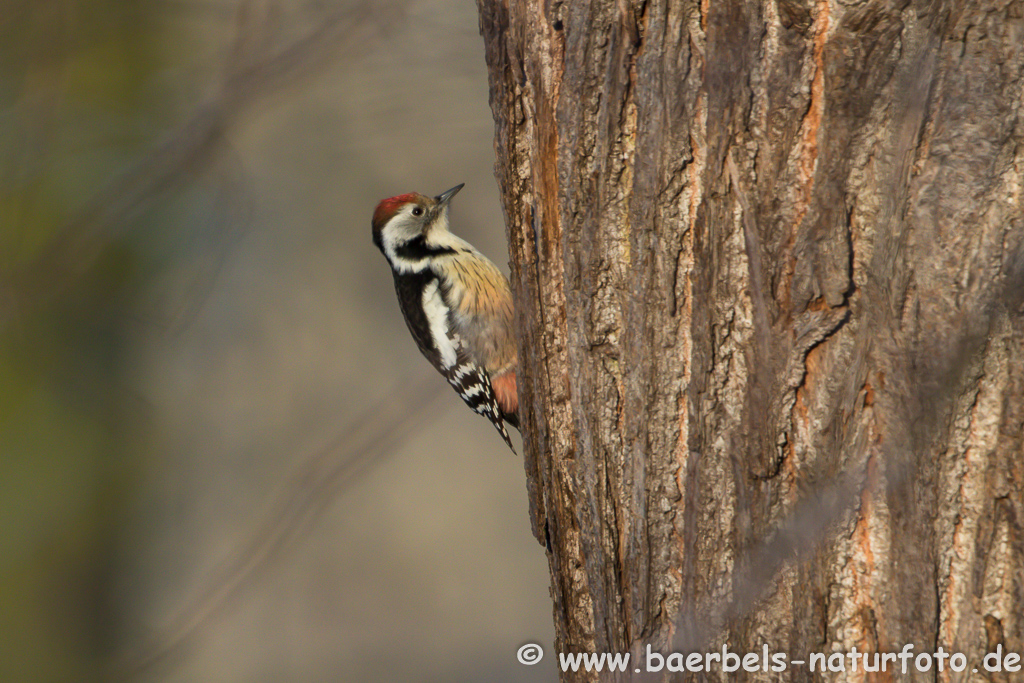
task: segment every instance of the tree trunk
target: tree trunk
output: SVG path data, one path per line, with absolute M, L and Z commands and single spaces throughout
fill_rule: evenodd
M 1024 118 L 1024 2 L 847 1 L 479 0 L 496 124 L 497 171 L 508 229 L 520 348 L 520 409 L 534 533 L 548 548 L 558 652 L 632 652 L 627 674 L 563 673 L 563 680 L 626 680 L 645 665 L 645 646 L 664 653 L 715 650 L 782 653 L 809 664 L 789 666 L 784 680 L 822 680 L 809 672 L 810 653 L 857 652 L 961 652 L 969 663 L 965 673 L 888 666 L 888 673 L 866 673 L 849 659 L 826 680 L 964 680 L 989 651 L 1024 652 L 1024 507 Z M 657 673 L 668 680 L 729 678 L 714 664 L 710 674 Z M 780 674 L 758 670 L 750 680 L 779 680 Z

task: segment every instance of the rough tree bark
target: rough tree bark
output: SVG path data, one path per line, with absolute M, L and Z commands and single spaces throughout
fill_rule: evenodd
M 1024 444 L 1024 118 L 1024 1 L 827 0 L 478 0 L 496 123 L 497 171 L 508 229 L 520 341 L 520 398 L 534 533 L 548 548 L 558 652 L 713 649 L 727 643 L 732 652 L 787 652 L 793 659 L 816 651 L 961 651 L 972 663 L 965 674 L 912 671 L 904 680 L 964 680 L 990 650 L 1024 651 Z M 828 673 L 829 680 L 889 680 L 902 675 L 853 673 Z M 785 680 L 821 680 L 794 666 Z M 779 673 L 746 673 L 750 680 L 779 680 Z M 563 680 L 598 679 L 581 671 Z

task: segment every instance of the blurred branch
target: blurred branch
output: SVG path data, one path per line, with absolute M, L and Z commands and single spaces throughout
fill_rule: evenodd
M 201 106 L 160 144 L 102 189 L 77 214 L 58 229 L 38 256 L 12 273 L 5 274 L 0 285 L 0 328 L 10 323 L 19 315 L 53 299 L 88 271 L 111 240 L 127 232 L 129 222 L 164 193 L 182 183 L 187 176 L 208 161 L 233 119 L 253 103 L 311 74 L 342 48 L 363 44 L 380 29 L 385 17 L 390 24 L 404 0 L 396 0 L 385 8 L 369 0 L 322 17 L 314 29 L 276 52 L 265 49 L 254 55 L 254 46 L 268 41 L 252 38 L 244 10 L 240 12 L 240 29 L 224 81 L 217 95 Z
M 346 425 L 330 442 L 304 459 L 287 478 L 274 502 L 249 538 L 227 562 L 208 588 L 146 645 L 114 662 L 111 679 L 130 680 L 182 649 L 199 636 L 230 603 L 255 582 L 288 545 L 310 530 L 337 496 L 361 477 L 399 450 L 400 445 L 437 415 L 443 403 L 437 399 L 446 393 L 444 384 L 431 375 L 414 385 L 397 387 Z
M 225 139 L 220 146 L 218 158 L 206 173 L 215 176 L 215 192 L 210 203 L 197 211 L 187 221 L 189 228 L 179 232 L 189 245 L 191 256 L 187 275 L 168 268 L 150 277 L 160 284 L 155 289 L 159 304 L 149 307 L 135 307 L 128 315 L 148 328 L 156 330 L 165 337 L 177 336 L 186 330 L 199 314 L 237 243 L 248 233 L 253 224 L 257 200 L 248 181 L 242 161 L 230 142 Z

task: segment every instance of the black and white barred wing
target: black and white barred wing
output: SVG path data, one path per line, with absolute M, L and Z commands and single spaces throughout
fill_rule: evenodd
M 443 372 L 449 383 L 467 405 L 477 413 L 483 415 L 489 419 L 502 436 L 509 448 L 515 451 L 503 420 L 500 408 L 490 382 L 490 378 L 487 372 L 464 358 L 464 354 L 460 353 L 458 357 L 465 362 L 458 363 Z

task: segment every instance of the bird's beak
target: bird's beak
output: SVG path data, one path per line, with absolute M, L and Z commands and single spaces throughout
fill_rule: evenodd
M 445 207 L 456 194 L 464 187 L 465 183 L 460 183 L 460 184 L 436 196 L 435 198 L 438 203 L 439 208 Z

